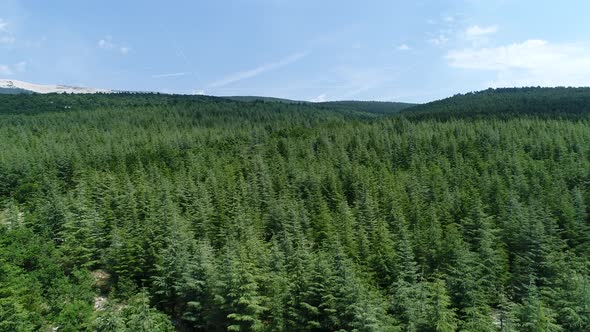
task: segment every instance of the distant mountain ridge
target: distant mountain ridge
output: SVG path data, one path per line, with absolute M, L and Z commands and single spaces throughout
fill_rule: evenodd
M 355 111 L 360 111 L 369 113 L 384 114 L 392 114 L 411 107 L 417 106 L 419 104 L 400 102 L 378 101 L 359 101 L 351 100 L 318 102 L 302 101 L 273 97 L 251 96 L 230 96 L 228 97 L 221 97 L 223 98 L 243 102 L 254 102 L 258 101 L 271 102 L 276 102 L 292 104 L 312 104 L 316 106 L 325 107 L 332 109 Z
M 393 114 L 410 107 L 416 106 L 416 104 L 397 102 L 357 101 L 341 101 L 317 102 L 304 101 L 273 97 L 255 96 L 221 96 L 220 98 L 240 102 L 274 102 L 292 104 L 308 104 L 342 111 L 372 113 L 373 114 Z M 30 83 L 22 81 L 5 79 L 0 79 L 0 94 L 26 94 L 37 93 L 41 94 L 52 93 L 84 94 L 105 93 L 120 93 L 124 92 L 139 93 L 153 93 L 151 92 L 137 92 L 90 88 L 61 85 L 43 85 Z
M 155 92 L 123 91 L 61 85 L 43 85 L 8 79 L 0 79 L 0 95 L 39 94 L 92 94 L 103 93 L 139 95 L 132 103 L 150 103 L 158 100 L 165 103 L 169 98 L 184 101 L 210 99 L 228 102 L 249 103 L 280 103 L 303 107 L 313 107 L 319 110 L 331 110 L 357 116 L 375 117 L 393 115 L 399 115 L 411 119 L 423 119 L 428 118 L 442 120 L 446 119 L 465 118 L 473 119 L 494 117 L 501 118 L 511 118 L 517 116 L 584 118 L 590 117 L 590 88 L 586 87 L 577 88 L 567 87 L 544 88 L 540 87 L 506 88 L 496 88 L 456 95 L 443 99 L 421 104 L 399 102 L 359 101 L 350 100 L 342 101 L 313 102 L 261 96 L 210 96 L 161 94 L 165 99 L 144 98 L 153 95 L 161 95 Z M 58 104 L 62 107 L 75 107 L 91 108 L 93 102 L 99 102 L 94 97 L 84 98 L 84 102 L 73 103 L 67 100 L 58 99 L 63 96 L 55 96 L 54 104 L 47 104 L 45 108 L 55 110 Z M 18 105 L 28 109 L 30 101 L 19 98 Z
M 221 96 L 220 98 L 228 99 L 230 100 L 242 102 L 254 102 L 258 101 L 271 102 L 294 103 L 309 103 L 311 102 L 295 100 L 274 97 L 258 96 Z
M 455 95 L 451 97 L 423 104 L 416 104 L 397 102 L 349 101 L 313 102 L 291 100 L 278 98 L 249 96 L 221 97 L 201 95 L 180 95 L 149 92 L 132 92 L 60 86 L 40 86 L 23 85 L 20 81 L 0 80 L 0 113 L 34 113 L 69 110 L 91 110 L 101 107 L 117 107 L 121 108 L 160 105 L 159 106 L 185 104 L 189 109 L 194 103 L 209 102 L 231 106 L 227 109 L 237 109 L 242 110 L 259 107 L 272 112 L 286 107 L 303 111 L 311 110 L 322 113 L 336 112 L 348 118 L 369 119 L 400 116 L 410 120 L 430 119 L 434 120 L 477 119 L 487 118 L 508 119 L 519 117 L 590 119 L 590 88 L 548 88 L 534 87 L 489 89 L 481 91 Z M 75 93 L 86 94 L 84 97 L 71 95 Z M 68 92 L 67 94 L 48 92 Z

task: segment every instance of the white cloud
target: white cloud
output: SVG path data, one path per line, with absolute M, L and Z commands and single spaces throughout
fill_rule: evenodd
M 194 93 L 197 95 L 205 95 L 205 91 L 203 90 L 199 90 Z
M 120 53 L 124 55 L 128 54 L 131 50 L 131 48 L 130 47 L 113 42 L 112 37 L 108 36 L 104 38 L 99 40 L 97 44 L 98 47 L 105 50 L 111 50 L 115 49 L 119 51 Z
M 428 40 L 428 42 L 436 46 L 441 46 L 445 44 L 449 41 L 449 39 L 445 34 L 441 33 L 439 35 L 435 37 Z
M 433 45 L 439 47 L 443 47 L 458 33 L 456 32 L 458 21 L 456 17 L 451 15 L 445 15 L 436 20 L 429 20 L 428 23 L 434 25 L 438 27 L 437 32 L 433 31 L 429 32 L 430 38 L 426 41 Z
M 312 102 L 325 102 L 327 99 L 327 95 L 325 94 L 321 94 L 315 97 L 310 100 Z
M 0 65 L 0 75 L 12 75 L 13 73 L 10 67 L 5 65 Z
M 488 71 L 496 74 L 496 78 L 489 82 L 489 86 L 528 86 L 532 85 L 555 86 L 563 85 L 590 86 L 590 44 L 558 43 L 551 43 L 547 41 L 531 39 L 524 42 L 489 48 L 470 48 L 459 50 L 453 50 L 447 53 L 446 58 L 451 67 L 470 70 Z
M 483 27 L 477 26 L 479 25 L 473 25 L 475 26 L 471 26 L 466 29 L 465 34 L 468 38 L 476 38 L 496 33 L 498 29 L 499 28 L 495 25 Z
M 180 72 L 176 73 L 168 73 L 162 74 L 152 75 L 152 78 L 159 78 L 176 77 L 184 76 L 188 73 L 184 72 Z
M 0 18 L 0 32 L 5 32 L 7 31 L 8 21 L 7 23 L 4 19 Z
M 104 39 L 102 39 L 98 41 L 98 47 L 102 49 L 111 49 L 115 47 L 115 45 L 112 41 L 112 37 L 107 37 Z
M 25 71 L 27 63 L 24 60 L 20 62 L 13 65 L 0 65 L 0 75 L 12 75 L 16 73 L 21 73 Z
M 10 34 L 7 28 L 9 24 L 8 23 L 7 21 L 1 18 L 0 19 L 0 45 L 5 45 L 14 44 L 16 40 L 15 37 Z
M 0 44 L 14 44 L 16 40 L 14 37 L 10 36 L 0 36 Z
M 490 37 L 498 31 L 498 26 L 494 25 L 488 26 L 484 26 L 474 25 L 469 27 L 460 34 L 466 40 L 472 43 L 472 47 L 479 47 L 485 45 L 489 43 Z
M 411 49 L 406 43 L 400 45 L 396 48 L 400 51 L 407 51 Z
M 24 61 L 22 61 L 14 65 L 14 70 L 18 72 L 24 72 L 26 69 L 27 63 Z
M 295 62 L 307 56 L 310 52 L 299 52 L 290 55 L 278 61 L 261 65 L 261 66 L 248 70 L 235 73 L 212 83 L 208 85 L 211 88 L 217 88 L 221 87 L 246 79 L 254 77 L 266 72 L 286 66 Z
M 546 64 L 558 57 L 564 56 L 564 50 L 550 44 L 546 41 L 542 40 L 527 40 L 525 42 L 490 48 L 455 50 L 450 51 L 446 56 L 451 66 L 459 68 L 472 69 L 495 70 L 505 70 L 513 68 L 535 68 L 539 63 Z

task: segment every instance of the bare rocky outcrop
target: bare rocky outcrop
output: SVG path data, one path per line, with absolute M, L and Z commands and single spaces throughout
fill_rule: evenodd
M 93 285 L 97 291 L 97 295 L 94 299 L 94 309 L 98 311 L 104 310 L 108 301 L 107 295 L 110 291 L 112 283 L 111 275 L 106 271 L 102 269 L 98 269 L 91 272 L 93 280 Z

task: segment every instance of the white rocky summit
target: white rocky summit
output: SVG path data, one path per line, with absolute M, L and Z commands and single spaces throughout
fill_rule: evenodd
M 30 83 L 16 80 L 8 79 L 0 79 L 0 89 L 11 89 L 17 91 L 21 90 L 21 92 L 46 93 L 68 93 L 83 94 L 102 93 L 106 93 L 113 92 L 112 90 L 80 87 L 60 85 L 43 85 Z

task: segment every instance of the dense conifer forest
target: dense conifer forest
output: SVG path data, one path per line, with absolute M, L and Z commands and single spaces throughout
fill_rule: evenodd
M 370 108 L 261 101 L 246 102 L 212 97 L 145 94 L 49 95 L 0 95 L 0 331 L 526 331 L 590 331 L 590 89 L 527 89 L 489 90 L 389 112 L 379 103 Z

